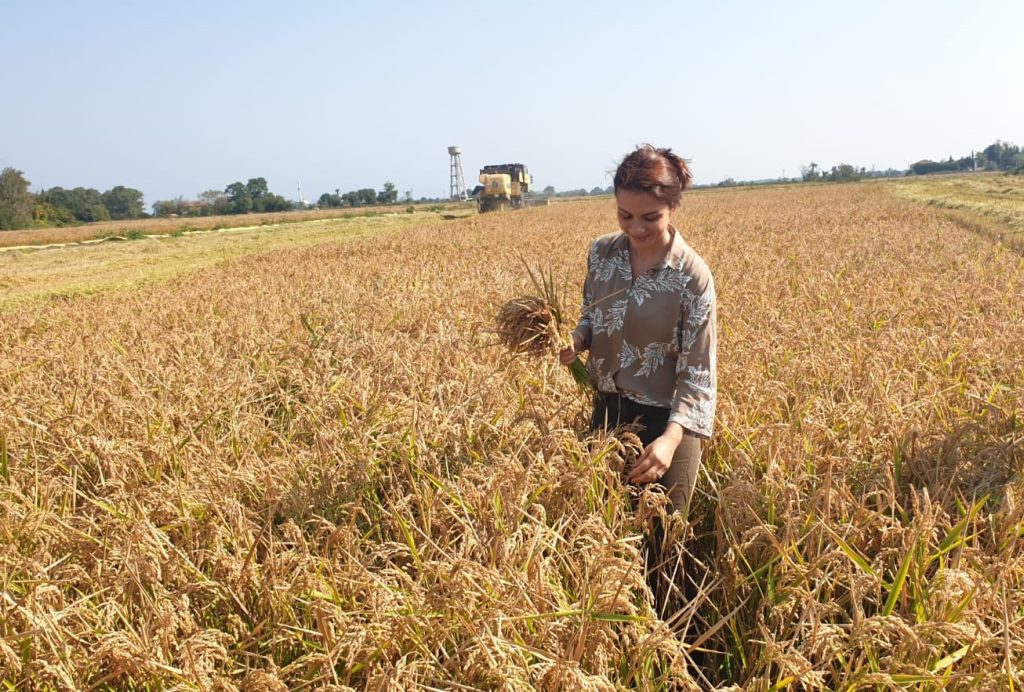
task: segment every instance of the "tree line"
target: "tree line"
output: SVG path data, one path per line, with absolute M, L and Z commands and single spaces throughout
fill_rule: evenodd
M 997 171 L 1013 171 L 1024 166 L 1024 151 L 1019 146 L 1001 140 L 997 141 L 978 152 L 972 152 L 971 155 L 955 159 L 951 156 L 945 161 L 921 160 L 911 165 L 910 170 L 916 174 L 923 174 L 939 172 L 952 172 L 974 170 Z
M 323 193 L 316 204 L 320 208 L 330 208 L 351 207 L 375 205 L 390 205 L 398 202 L 398 192 L 394 183 L 387 181 L 379 192 L 371 188 L 367 188 L 341 193 L 340 189 L 335 189 L 334 193 Z M 411 191 L 406 191 L 404 202 L 410 202 L 412 195 Z
M 186 200 L 181 197 L 171 200 L 155 202 L 154 207 L 154 216 L 201 216 L 290 211 L 294 209 L 307 207 L 307 203 L 290 201 L 280 195 L 270 192 L 265 177 L 249 178 L 246 183 L 236 182 L 229 184 L 223 191 L 211 190 L 200 193 L 197 200 Z M 366 188 L 341 194 L 339 190 L 321 195 L 315 206 L 319 208 L 333 208 L 398 203 L 397 187 L 391 182 L 385 182 L 382 191 Z M 405 194 L 411 197 L 411 191 Z
M 59 186 L 33 193 L 29 189 L 30 184 L 21 171 L 8 166 L 0 174 L 0 231 L 38 226 L 64 226 L 99 221 L 131 219 L 145 216 L 142 192 L 136 189 L 118 185 L 102 193 L 93 188 L 77 187 L 70 190 Z
M 912 164 L 905 170 L 890 169 L 881 172 L 871 171 L 848 164 L 840 164 L 826 171 L 813 162 L 806 166 L 801 167 L 802 179 L 806 181 L 834 181 L 841 182 L 857 180 L 867 177 L 885 177 L 928 174 L 946 172 L 987 171 L 1003 171 L 1020 174 L 1024 171 L 1024 151 L 1017 145 L 997 139 L 994 143 L 981 150 L 956 158 L 949 156 L 947 160 L 937 161 L 923 159 Z
M 265 177 L 249 178 L 246 183 L 236 181 L 226 186 L 223 191 L 212 189 L 198 194 L 198 199 L 188 200 L 182 196 L 169 200 L 160 200 L 153 204 L 153 215 L 158 217 L 187 216 L 191 217 L 289 211 L 295 207 L 294 203 L 277 194 L 271 193 Z
M 0 174 L 0 231 L 33 227 L 66 226 L 101 221 L 177 216 L 188 217 L 289 211 L 305 204 L 291 201 L 270 191 L 267 181 L 264 177 L 249 178 L 247 182 L 236 181 L 226 186 L 223 191 L 214 189 L 200 193 L 194 200 L 181 197 L 157 201 L 152 206 L 152 214 L 146 213 L 143 192 L 121 185 L 104 192 L 91 188 L 77 187 L 70 190 L 59 186 L 37 192 L 30 192 L 30 183 L 21 171 L 8 166 Z M 380 191 L 368 188 L 342 193 L 338 191 L 322 194 L 317 205 L 321 208 L 391 204 L 398 203 L 397 187 L 389 180 Z M 411 201 L 412 191 L 406 191 L 404 201 Z

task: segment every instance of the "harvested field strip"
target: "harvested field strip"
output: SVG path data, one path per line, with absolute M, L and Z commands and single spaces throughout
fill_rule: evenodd
M 491 332 L 496 307 L 531 290 L 519 256 L 546 267 L 575 292 L 582 281 L 589 239 L 616 228 L 609 200 L 522 210 L 364 238 L 230 259 L 169 281 L 132 290 L 0 310 L 0 679 L 23 688 L 305 688 L 663 689 L 730 684 L 763 691 L 796 680 L 809 689 L 971 686 L 1000 690 L 1024 684 L 1024 557 L 1022 531 L 1024 264 L 1021 257 L 875 185 L 853 185 L 692 194 L 677 224 L 714 270 L 720 305 L 720 409 L 687 528 L 692 602 L 670 625 L 653 613 L 640 567 L 639 533 L 657 498 L 646 495 L 636 513 L 608 460 L 610 441 L 584 435 L 588 405 L 563 367 L 507 354 Z
M 55 296 L 66 298 L 78 294 L 130 289 L 146 283 L 164 280 L 232 258 L 266 252 L 279 248 L 291 248 L 350 240 L 436 220 L 436 215 L 397 215 L 327 219 L 285 224 L 189 232 L 173 236 L 149 236 L 129 241 L 89 241 L 85 243 L 55 247 L 0 248 L 0 304 L 36 304 Z
M 1024 176 L 1010 176 L 999 173 L 985 173 L 968 175 L 923 177 L 887 183 L 898 196 L 948 210 L 952 219 L 959 222 L 969 230 L 979 232 L 1024 253 Z
M 172 235 L 207 230 L 220 230 L 246 227 L 287 225 L 309 221 L 335 219 L 355 219 L 397 215 L 411 208 L 415 214 L 427 214 L 433 216 L 440 212 L 451 215 L 475 213 L 474 205 L 461 203 L 444 203 L 395 206 L 348 208 L 199 217 L 166 217 L 100 222 L 68 227 L 37 228 L 0 232 L 0 247 L 25 247 L 69 244 L 100 239 L 112 236 L 153 235 Z

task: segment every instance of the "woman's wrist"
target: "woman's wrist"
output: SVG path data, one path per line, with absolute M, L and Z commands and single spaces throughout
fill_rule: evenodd
M 663 435 L 664 435 L 678 443 L 683 439 L 684 429 L 681 424 L 674 420 L 670 420 Z

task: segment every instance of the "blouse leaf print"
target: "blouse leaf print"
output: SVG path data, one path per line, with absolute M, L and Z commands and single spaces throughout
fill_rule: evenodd
M 639 357 L 639 353 L 638 349 L 627 342 L 624 341 L 622 345 L 622 353 L 620 363 L 620 367 L 624 369 L 630 367 Z
M 696 340 L 698 332 L 708 323 L 714 300 L 714 293 L 707 291 L 692 299 L 684 328 L 680 331 L 679 348 L 681 355 L 689 352 Z
M 628 307 L 628 299 L 624 299 L 616 302 L 610 307 L 604 324 L 605 332 L 609 334 L 623 329 L 627 307 Z
M 649 377 L 656 372 L 663 364 L 668 344 L 658 343 L 651 343 L 646 346 L 641 357 L 642 366 L 637 372 L 637 376 L 642 376 Z

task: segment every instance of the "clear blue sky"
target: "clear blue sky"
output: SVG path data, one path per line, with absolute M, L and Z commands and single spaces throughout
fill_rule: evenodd
M 1024 145 L 1024 91 L 1021 87 L 1023 0 L 864 0 L 860 2 L 390 2 L 169 2 L 0 0 L 0 42 L 7 57 L 0 107 L 0 166 L 20 168 L 36 190 L 52 186 L 108 188 L 121 184 L 142 190 L 148 203 L 265 176 L 272 190 L 294 200 L 299 177 L 307 200 L 338 188 L 380 187 L 387 179 L 418 197 L 448 193 L 448 145 L 460 144 L 469 185 L 482 164 L 516 161 L 528 164 L 539 187 L 574 188 L 610 185 L 608 170 L 639 141 L 672 147 L 691 160 L 698 183 L 797 175 L 802 164 L 904 167 L 917 159 L 964 155 L 999 138 Z

